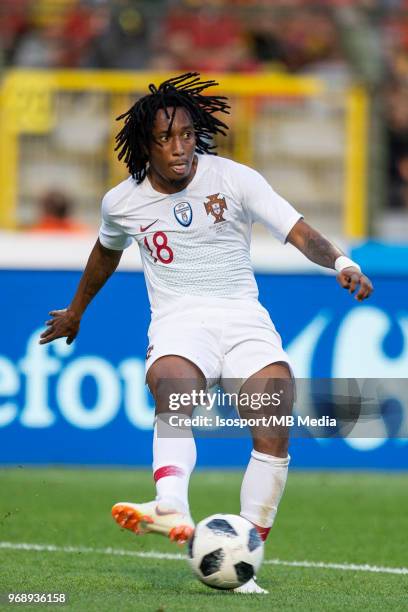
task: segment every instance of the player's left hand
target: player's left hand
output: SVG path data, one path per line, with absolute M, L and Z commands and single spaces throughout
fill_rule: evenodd
M 363 274 L 355 267 L 348 267 L 339 272 L 336 278 L 339 283 L 343 288 L 348 289 L 350 294 L 353 294 L 359 285 L 358 293 L 354 296 L 356 300 L 361 301 L 370 297 L 374 289 L 372 284 L 369 278 Z

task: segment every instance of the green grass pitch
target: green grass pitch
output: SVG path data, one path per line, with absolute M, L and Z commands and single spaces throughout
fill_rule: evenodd
M 24 468 L 0 469 L 0 592 L 3 596 L 1 609 L 48 610 L 159 611 L 163 612 L 237 610 L 367 611 L 408 610 L 408 572 L 390 573 L 328 568 L 325 564 L 351 564 L 398 568 L 408 568 L 408 476 L 404 474 L 291 472 L 274 528 L 266 545 L 265 558 L 269 560 L 323 562 L 323 567 L 300 567 L 265 563 L 258 574 L 259 583 L 271 592 L 265 596 L 239 595 L 211 590 L 197 581 L 184 560 L 110 553 L 101 549 L 145 553 L 152 551 L 175 554 L 186 552 L 160 536 L 150 535 L 137 537 L 128 531 L 119 529 L 110 516 L 111 505 L 117 501 L 131 500 L 146 501 L 154 497 L 151 472 L 138 470 L 32 469 Z M 192 478 L 191 499 L 193 516 L 197 521 L 215 512 L 238 512 L 241 473 L 232 471 L 197 471 Z M 65 606 L 41 605 L 10 606 L 4 603 L 4 593 L 15 592 L 66 592 L 70 601 Z M 5 542 L 15 544 L 43 544 L 55 546 L 55 550 L 26 550 L 7 546 Z

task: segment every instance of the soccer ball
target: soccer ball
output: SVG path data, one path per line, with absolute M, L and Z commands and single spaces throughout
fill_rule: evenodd
M 195 529 L 194 535 L 189 542 L 189 562 L 194 572 L 203 583 L 211 587 L 219 589 L 233 589 L 240 586 L 253 578 L 263 561 L 263 542 L 256 528 L 247 520 L 243 517 L 231 514 L 214 514 L 198 523 Z

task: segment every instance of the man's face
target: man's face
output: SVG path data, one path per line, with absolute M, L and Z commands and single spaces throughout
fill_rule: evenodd
M 167 132 L 173 111 L 173 107 L 167 107 L 168 117 L 162 108 L 156 114 L 149 151 L 149 177 L 154 188 L 165 193 L 175 192 L 183 189 L 191 180 L 195 174 L 196 164 L 194 156 L 196 141 L 192 120 L 187 110 L 182 107 L 177 107 L 170 133 Z

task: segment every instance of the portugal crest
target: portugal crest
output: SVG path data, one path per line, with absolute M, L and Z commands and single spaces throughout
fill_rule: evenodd
M 178 202 L 174 207 L 174 214 L 178 222 L 185 227 L 187 227 L 191 224 L 192 218 L 192 209 L 190 203 L 186 202 Z
M 207 215 L 211 214 L 214 218 L 214 224 L 225 221 L 223 214 L 225 209 L 227 209 L 225 198 L 222 194 L 218 193 L 211 195 L 207 196 L 207 200 L 204 204 L 207 214 Z

